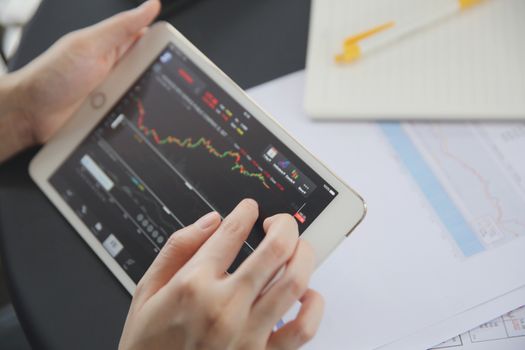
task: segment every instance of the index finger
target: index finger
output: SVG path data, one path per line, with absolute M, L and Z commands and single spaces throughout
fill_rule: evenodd
M 233 262 L 251 231 L 259 215 L 257 202 L 251 199 L 243 199 L 235 208 L 222 222 L 218 229 L 192 258 L 193 262 L 203 263 L 212 265 L 212 269 L 219 275 L 223 275 Z
M 139 282 L 134 298 L 139 298 L 145 300 L 155 293 L 172 279 L 173 277 L 209 237 L 216 229 L 220 223 L 220 217 L 218 213 L 213 212 L 204 216 L 194 223 L 185 227 L 178 231 L 172 234 L 160 252 Z

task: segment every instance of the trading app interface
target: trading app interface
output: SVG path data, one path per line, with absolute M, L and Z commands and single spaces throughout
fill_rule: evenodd
M 338 194 L 334 189 L 174 46 L 170 43 L 95 128 L 48 180 L 108 252 L 135 282 L 139 280 L 171 234 L 212 210 L 224 217 L 244 198 L 255 198 L 259 204 L 261 216 L 231 267 L 231 272 L 256 248 L 263 238 L 262 219 L 277 213 L 289 213 L 297 220 L 301 234 Z

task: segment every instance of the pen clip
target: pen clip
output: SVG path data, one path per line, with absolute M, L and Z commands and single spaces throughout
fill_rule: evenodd
M 346 47 L 354 45 L 360 41 L 376 34 L 383 31 L 391 28 L 395 26 L 395 22 L 391 21 L 384 24 L 350 37 L 345 40 L 343 45 Z
M 359 41 L 363 40 L 378 33 L 391 28 L 395 26 L 395 22 L 391 21 L 366 31 L 350 37 L 345 40 L 343 44 L 343 53 L 335 56 L 335 62 L 342 63 L 351 62 L 357 59 L 361 56 L 361 49 L 358 45 Z

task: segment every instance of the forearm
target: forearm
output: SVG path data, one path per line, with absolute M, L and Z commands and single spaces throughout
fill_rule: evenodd
M 23 112 L 22 98 L 18 86 L 16 73 L 0 77 L 0 164 L 22 150 L 29 147 L 34 144 L 34 140 L 30 124 Z

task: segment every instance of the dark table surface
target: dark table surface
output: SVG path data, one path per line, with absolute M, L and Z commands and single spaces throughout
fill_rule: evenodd
M 16 311 L 34 349 L 116 349 L 131 297 L 31 181 L 27 171 L 28 163 L 36 150 L 32 150 L 20 155 L 0 167 L 0 249 Z M 212 60 L 244 88 L 250 87 L 303 68 L 305 63 L 309 10 L 309 0 L 271 0 L 257 1 L 235 0 L 202 0 L 184 11 L 169 17 L 170 21 Z M 49 47 L 54 41 L 67 32 L 96 22 L 117 12 L 132 7 L 132 2 L 124 0 L 92 0 L 88 1 L 44 0 L 35 17 L 25 31 L 22 43 L 10 69 L 18 69 Z

